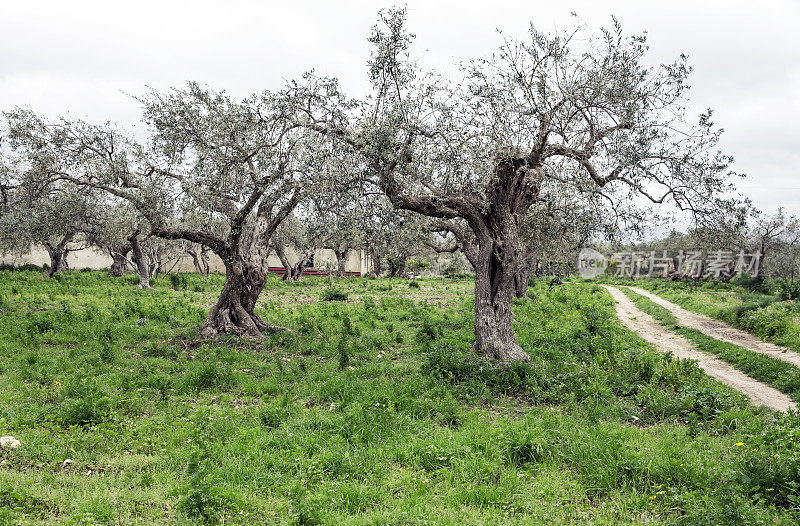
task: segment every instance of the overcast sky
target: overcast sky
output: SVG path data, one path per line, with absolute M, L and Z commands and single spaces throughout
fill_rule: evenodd
M 370 49 L 366 40 L 379 8 L 390 6 L 390 2 L 243 1 L 70 1 L 0 0 L 0 111 L 22 104 L 53 117 L 65 113 L 95 121 L 111 120 L 131 129 L 138 119 L 138 105 L 124 93 L 141 93 L 146 85 L 164 89 L 193 79 L 238 96 L 267 89 L 280 89 L 285 79 L 296 77 L 309 68 L 338 77 L 351 94 L 361 94 L 366 86 L 366 62 Z M 513 37 L 524 38 L 529 23 L 546 30 L 571 26 L 571 10 L 592 28 L 608 23 L 613 13 L 628 33 L 648 32 L 652 61 L 667 62 L 686 52 L 694 69 L 691 79 L 691 104 L 696 113 L 709 106 L 715 109 L 715 121 L 726 130 L 722 148 L 736 158 L 735 169 L 749 175 L 738 187 L 762 209 L 771 212 L 783 205 L 792 214 L 800 214 L 800 25 L 800 0 L 724 1 L 583 1 L 561 2 L 530 0 L 493 5 L 485 1 L 434 2 L 408 1 L 410 31 L 417 35 L 414 52 L 429 67 L 444 67 L 458 61 L 491 53 L 499 44 L 496 28 Z

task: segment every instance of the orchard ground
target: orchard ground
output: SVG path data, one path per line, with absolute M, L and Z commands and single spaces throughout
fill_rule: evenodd
M 695 364 L 660 354 L 618 322 L 610 296 L 596 284 L 574 281 L 555 288 L 536 282 L 514 306 L 516 335 L 533 362 L 499 369 L 472 356 L 473 281 L 436 279 L 404 280 L 337 279 L 334 290 L 323 277 L 290 284 L 271 277 L 257 311 L 265 320 L 294 329 L 261 342 L 234 338 L 202 340 L 196 330 L 222 287 L 223 276 L 181 275 L 155 282 L 153 291 L 137 291 L 135 277 L 109 278 L 102 272 L 66 272 L 50 279 L 35 271 L 0 271 L 0 433 L 20 439 L 20 448 L 0 450 L 0 524 L 179 524 L 201 522 L 292 524 L 553 524 L 573 523 L 794 524 L 800 520 L 800 417 L 752 407 L 744 397 L 704 375 Z M 690 290 L 683 285 L 646 284 L 682 306 L 735 322 L 742 328 L 791 347 L 800 327 L 794 303 L 772 301 L 737 287 Z M 783 363 L 772 385 L 798 400 L 800 371 Z

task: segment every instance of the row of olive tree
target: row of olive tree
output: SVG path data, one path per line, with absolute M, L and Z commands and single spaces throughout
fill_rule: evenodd
M 549 35 L 532 28 L 524 41 L 505 40 L 493 56 L 463 64 L 461 78 L 451 79 L 422 69 L 411 57 L 412 36 L 405 29 L 405 10 L 383 11 L 370 37 L 374 49 L 367 69 L 373 92 L 360 100 L 342 94 L 336 79 L 308 74 L 276 93 L 266 92 L 239 101 L 193 84 L 166 92 L 150 91 L 139 98 L 150 133 L 148 144 L 138 144 L 113 127 L 66 119 L 50 122 L 28 110 L 17 109 L 7 114 L 9 143 L 16 156 L 8 170 L 32 179 L 31 188 L 51 188 L 79 194 L 108 196 L 130 205 L 143 235 L 198 244 L 217 254 L 225 265 L 226 282 L 203 327 L 203 334 L 233 333 L 257 337 L 277 328 L 260 319 L 253 309 L 266 281 L 266 260 L 282 222 L 298 209 L 301 231 L 288 224 L 280 236 L 300 244 L 319 240 L 334 249 L 341 262 L 356 241 L 380 258 L 392 256 L 386 248 L 408 226 L 412 244 L 419 232 L 446 232 L 465 254 L 475 270 L 475 351 L 501 361 L 529 360 L 514 336 L 510 306 L 535 258 L 559 242 L 579 243 L 596 228 L 586 210 L 615 211 L 635 208 L 635 202 L 670 203 L 701 218 L 729 205 L 731 158 L 716 150 L 719 134 L 707 112 L 692 125 L 683 112 L 689 69 L 684 56 L 674 63 L 656 67 L 647 66 L 645 38 L 624 36 L 619 25 L 592 35 L 583 28 Z M 564 196 L 573 196 L 585 205 L 564 207 Z M 579 215 L 590 227 L 575 225 Z

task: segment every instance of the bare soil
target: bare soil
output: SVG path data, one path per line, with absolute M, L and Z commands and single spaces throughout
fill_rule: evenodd
M 762 405 L 778 411 L 783 411 L 797 407 L 795 403 L 785 394 L 746 375 L 720 359 L 697 351 L 689 341 L 665 328 L 656 320 L 636 307 L 634 303 L 618 289 L 612 286 L 602 285 L 609 291 L 616 303 L 617 314 L 624 326 L 640 335 L 644 339 L 651 343 L 661 352 L 670 352 L 678 358 L 696 360 L 699 366 L 710 376 L 745 394 L 756 405 Z M 638 293 L 640 289 L 631 288 Z

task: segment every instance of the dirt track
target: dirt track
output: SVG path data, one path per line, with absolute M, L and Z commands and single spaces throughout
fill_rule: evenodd
M 627 287 L 635 292 L 646 297 L 652 301 L 672 312 L 676 317 L 681 326 L 698 330 L 716 339 L 737 345 L 744 348 L 791 364 L 800 368 L 800 354 L 783 347 L 768 343 L 749 333 L 732 327 L 720 321 L 687 310 L 646 290 L 635 287 Z
M 640 335 L 644 339 L 655 345 L 660 352 L 671 352 L 675 357 L 696 360 L 701 368 L 710 376 L 726 384 L 748 396 L 753 404 L 765 406 L 778 411 L 785 411 L 790 408 L 795 408 L 796 404 L 785 394 L 744 374 L 722 360 L 697 351 L 688 340 L 668 330 L 652 317 L 642 311 L 623 293 L 615 287 L 603 285 L 615 300 L 617 313 L 624 326 Z

